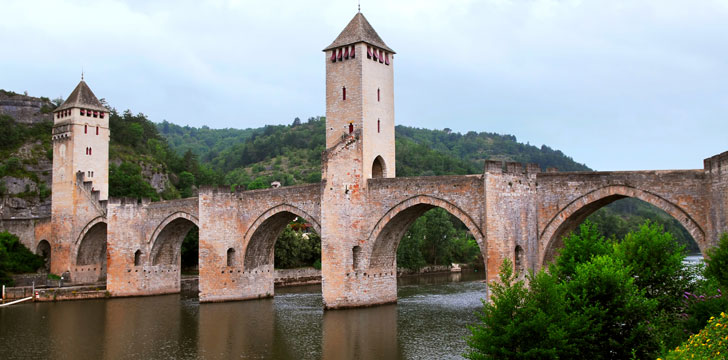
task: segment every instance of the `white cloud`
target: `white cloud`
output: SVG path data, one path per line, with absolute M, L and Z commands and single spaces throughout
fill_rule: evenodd
M 501 132 L 535 144 L 545 143 L 599 169 L 674 167 L 699 167 L 702 158 L 728 149 L 726 112 L 728 108 L 728 62 L 728 2 L 672 0 L 610 1 L 542 0 L 372 1 L 362 3 L 362 10 L 386 42 L 398 52 L 396 59 L 397 122 L 415 126 Z M 116 106 L 150 114 L 151 120 L 217 127 L 251 127 L 271 123 L 289 123 L 292 118 L 324 114 L 324 69 L 322 49 L 332 41 L 355 13 L 357 1 L 283 1 L 269 2 L 234 0 L 179 1 L 61 0 L 2 0 L 3 21 L 0 25 L 0 40 L 8 51 L 0 59 L 0 87 L 45 96 L 68 95 L 83 65 L 93 90 Z

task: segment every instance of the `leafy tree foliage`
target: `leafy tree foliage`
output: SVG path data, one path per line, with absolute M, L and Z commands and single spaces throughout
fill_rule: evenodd
M 715 280 L 724 289 L 728 288 L 728 233 L 722 235 L 717 246 L 707 251 L 705 275 Z
M 485 302 L 480 323 L 470 328 L 472 335 L 467 342 L 471 350 L 465 355 L 472 359 L 549 359 L 602 359 L 653 358 L 687 338 L 692 330 L 704 325 L 708 318 L 701 318 L 708 311 L 723 311 L 714 304 L 727 304 L 720 295 L 713 295 L 714 301 L 709 304 L 701 300 L 706 298 L 690 294 L 693 288 L 707 287 L 694 272 L 686 271 L 682 264 L 685 257 L 684 247 L 678 244 L 659 224 L 645 223 L 636 231 L 627 233 L 623 239 L 606 240 L 599 232 L 596 225 L 588 222 L 580 226 L 578 233 L 564 237 L 564 247 L 549 270 L 528 275 L 526 280 L 517 280 L 509 260 L 501 266 L 500 282 L 491 286 L 491 302 Z
M 124 162 L 117 166 L 112 163 L 109 166 L 109 194 L 113 197 L 133 197 L 138 199 L 145 198 L 149 198 L 155 201 L 159 201 L 159 196 L 153 187 L 145 181 L 142 175 L 140 166 L 131 162 Z
M 7 285 L 12 285 L 12 279 L 8 276 L 11 274 L 36 272 L 35 271 L 44 266 L 44 259 L 40 256 L 34 254 L 20 242 L 17 236 L 6 231 L 0 232 L 0 283 Z
M 314 232 L 304 232 L 300 225 L 305 223 L 301 218 L 297 223 L 295 222 L 285 228 L 276 241 L 274 252 L 275 268 L 295 268 L 299 267 L 312 266 L 316 263 L 320 264 L 321 258 L 321 240 L 319 235 Z
M 405 234 L 400 242 L 397 252 L 397 266 L 416 270 L 428 264 L 437 265 L 448 265 L 453 262 L 470 264 L 479 262 L 482 264 L 481 252 L 477 243 L 463 223 L 442 208 L 435 208 L 428 211 L 415 221 Z

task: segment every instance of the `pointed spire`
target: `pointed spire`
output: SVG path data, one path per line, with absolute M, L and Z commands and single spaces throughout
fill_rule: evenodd
M 387 46 L 360 11 L 354 17 L 339 35 L 333 43 L 323 50 L 324 51 L 360 42 L 364 42 L 392 53 L 396 52 Z
M 54 111 L 58 111 L 73 108 L 83 108 L 101 111 L 108 111 L 97 98 L 88 86 L 83 79 L 83 71 L 82 73 L 82 79 L 77 86 L 68 97 L 63 104 L 62 104 Z

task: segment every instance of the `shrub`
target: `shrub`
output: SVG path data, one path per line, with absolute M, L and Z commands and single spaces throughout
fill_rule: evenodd
M 728 233 L 724 233 L 721 237 L 717 246 L 707 251 L 707 257 L 705 260 L 706 264 L 706 268 L 704 273 L 706 277 L 714 279 L 725 289 L 728 285 Z
M 725 358 L 728 353 L 728 316 L 722 311 L 719 316 L 710 318 L 706 327 L 697 334 L 695 334 L 674 350 L 667 354 L 664 360 L 681 359 L 720 359 Z

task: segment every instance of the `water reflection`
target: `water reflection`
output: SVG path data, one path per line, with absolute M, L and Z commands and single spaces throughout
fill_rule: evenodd
M 3 359 L 28 358 L 81 359 L 227 359 L 232 358 L 255 359 L 348 359 L 459 358 L 465 347 L 466 326 L 477 320 L 474 313 L 480 306 L 485 287 L 478 274 L 464 273 L 453 279 L 450 274 L 404 278 L 399 281 L 399 304 L 351 310 L 323 311 L 320 286 L 277 289 L 276 298 L 241 302 L 199 304 L 195 298 L 183 294 L 148 297 L 51 303 L 24 304 L 0 309 L 0 353 Z

